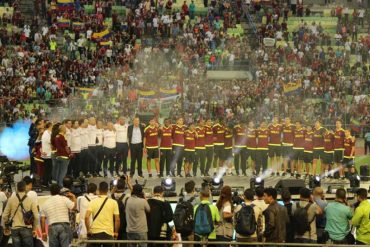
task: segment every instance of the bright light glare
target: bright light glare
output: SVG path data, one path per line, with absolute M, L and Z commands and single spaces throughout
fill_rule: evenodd
M 171 178 L 166 178 L 165 180 L 165 184 L 168 185 L 172 185 L 173 182 Z
M 220 178 L 218 177 L 216 177 L 213 179 L 214 183 L 219 184 L 220 182 Z
M 262 178 L 261 177 L 257 177 L 255 181 L 258 183 L 261 183 L 262 182 Z

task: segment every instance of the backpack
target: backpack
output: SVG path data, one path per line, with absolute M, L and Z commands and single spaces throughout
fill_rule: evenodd
M 305 207 L 301 207 L 299 202 L 297 202 L 296 205 L 296 209 L 293 214 L 293 222 L 292 226 L 296 234 L 300 236 L 304 234 L 305 232 L 310 231 L 310 223 L 312 223 L 308 221 L 308 209 L 312 204 L 313 203 L 308 203 Z
M 213 232 L 214 231 L 214 227 L 211 210 L 209 204 L 200 204 L 197 209 L 195 213 L 194 219 L 195 225 L 194 230 L 195 234 L 199 235 L 200 236 L 207 236 Z
M 286 242 L 291 243 L 289 242 L 293 242 L 295 238 L 294 233 L 295 235 L 295 231 L 293 227 L 293 218 L 292 207 L 292 203 L 290 202 L 289 204 L 285 204 L 285 208 L 286 207 L 289 219 L 289 223 L 286 224 Z
M 180 198 L 179 202 L 176 207 L 174 214 L 174 219 L 173 219 L 176 231 L 184 236 L 188 236 L 189 235 L 193 232 L 194 224 L 194 212 L 192 203 L 195 198 L 196 197 L 191 197 L 188 201 L 184 201 L 184 198 Z
M 236 218 L 235 231 L 239 234 L 244 236 L 248 236 L 252 235 L 256 232 L 257 228 L 257 224 L 254 211 L 254 205 L 251 205 L 251 206 L 243 204 L 241 209 L 236 213 Z
M 126 232 L 127 222 L 125 214 L 125 206 L 129 197 L 126 198 L 125 203 L 123 201 L 124 196 L 125 198 L 125 194 L 122 194 L 118 199 L 112 198 L 115 199 L 117 201 L 119 210 L 120 223 L 120 227 L 118 232 L 119 234 L 118 239 L 121 240 L 123 240 L 120 238 L 123 233 Z M 114 197 L 113 195 L 112 197 Z
M 26 194 L 22 199 L 21 199 L 19 195 L 20 194 L 16 194 L 17 198 L 18 198 L 21 209 L 23 216 L 23 220 L 26 226 L 27 225 L 33 225 L 34 221 L 34 217 L 33 213 L 31 209 L 29 210 L 25 210 L 24 205 L 23 207 L 23 202 L 27 196 Z

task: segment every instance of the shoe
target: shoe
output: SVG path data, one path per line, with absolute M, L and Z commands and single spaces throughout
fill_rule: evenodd
M 287 175 L 286 172 L 283 172 L 282 175 L 284 177 Z
M 210 175 L 207 171 L 205 174 L 206 177 L 210 177 Z
M 144 179 L 144 176 L 142 175 L 138 175 L 138 178 L 143 179 Z
M 157 178 L 163 178 L 163 175 L 161 174 L 156 175 L 159 177 Z
M 150 177 L 148 178 L 152 178 L 152 174 L 147 175 Z
M 192 177 L 190 174 L 186 174 L 185 177 L 189 178 Z
M 107 175 L 108 174 L 104 173 L 104 177 L 107 177 Z
M 295 174 L 291 172 L 290 175 L 292 177 L 296 177 L 293 175 Z
M 203 174 L 201 174 L 202 179 L 205 175 Z
M 214 171 L 213 176 L 216 176 L 218 174 L 215 172 Z
M 297 173 L 295 177 L 298 179 L 302 176 L 301 175 Z

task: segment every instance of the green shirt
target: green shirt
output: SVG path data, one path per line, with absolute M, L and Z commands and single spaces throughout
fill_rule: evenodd
M 214 225 L 215 227 L 215 223 L 220 221 L 220 215 L 217 207 L 209 202 L 208 200 L 205 200 L 201 201 L 201 204 L 208 204 L 210 208 L 212 216 L 212 219 L 214 223 Z M 215 228 L 214 226 L 214 230 L 208 237 L 208 239 L 216 239 L 216 230 L 215 232 L 216 226 Z M 194 216 L 198 206 L 198 205 L 197 204 L 194 208 Z
M 370 202 L 367 200 L 363 200 L 360 204 L 355 211 L 355 212 L 352 219 L 352 223 L 356 228 L 356 238 L 357 240 L 366 244 L 370 244 Z
M 327 207 L 325 208 L 325 212 L 327 221 L 325 229 L 329 234 L 330 238 L 333 240 L 339 241 L 344 239 L 348 234 L 350 232 L 350 228 L 349 221 L 352 218 L 353 214 L 350 208 L 351 207 L 349 207 L 342 203 L 336 202 L 331 202 L 333 203 L 329 203 Z

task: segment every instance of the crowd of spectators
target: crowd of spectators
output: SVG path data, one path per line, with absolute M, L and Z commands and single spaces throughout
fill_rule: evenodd
M 116 111 L 132 116 L 137 110 L 138 94 L 130 94 L 136 90 L 156 90 L 160 88 L 175 89 L 181 95 L 170 111 L 176 115 L 185 115 L 185 119 L 191 121 L 202 116 L 241 118 L 257 114 L 256 119 L 266 118 L 271 119 L 273 115 L 292 116 L 300 115 L 304 112 L 307 119 L 320 115 L 326 124 L 340 117 L 347 124 L 366 125 L 369 121 L 369 69 L 368 65 L 369 57 L 370 36 L 356 37 L 352 33 L 366 22 L 366 14 L 361 8 L 348 15 L 348 8 L 337 7 L 331 15 L 338 17 L 338 31 L 335 43 L 320 23 L 301 21 L 296 31 L 289 30 L 287 20 L 293 15 L 302 16 L 300 3 L 294 7 L 272 1 L 270 5 L 262 5 L 254 2 L 246 6 L 241 1 L 231 4 L 226 1 L 211 1 L 205 16 L 195 15 L 197 8 L 193 3 L 184 2 L 180 10 L 175 10 L 170 1 L 149 2 L 127 1 L 120 3 L 127 7 L 125 17 L 112 9 L 113 3 L 96 1 L 91 15 L 85 9 L 86 1 L 76 1 L 72 8 L 60 8 L 59 3 L 53 0 L 48 8 L 39 3 L 38 13 L 29 25 L 16 16 L 19 11 L 17 2 L 13 2 L 14 10 L 13 18 L 3 15 L 1 38 L 1 80 L 6 83 L 1 83 L 2 119 L 7 122 L 28 118 L 35 114 L 44 114 L 47 107 L 29 108 L 24 105 L 36 100 L 69 108 L 70 114 L 80 112 L 88 114 L 97 109 L 86 109 L 87 102 L 76 107 L 64 104 L 66 97 L 82 98 L 79 87 L 92 87 L 96 89 L 88 95 L 92 99 L 106 99 L 107 95 L 117 98 L 113 107 L 102 106 L 110 111 Z M 206 78 L 207 71 L 219 68 L 232 68 L 242 61 L 248 61 L 248 68 L 253 76 L 249 79 L 213 81 Z M 256 36 L 244 36 L 232 35 L 227 31 L 244 20 L 247 7 L 258 28 Z M 108 20 L 112 22 L 108 44 L 96 40 L 93 34 L 105 31 Z M 283 88 L 290 82 L 303 84 L 299 91 L 289 94 Z M 267 47 L 262 44 L 265 37 L 276 38 L 276 47 Z M 310 15 L 309 6 L 305 6 L 305 15 Z M 10 24 L 14 25 L 11 31 L 6 26 Z M 158 109 L 154 109 L 153 114 L 159 114 Z M 70 20 L 66 27 L 63 20 Z M 254 46 L 258 39 L 259 47 Z M 203 4 L 208 7 L 208 0 Z

